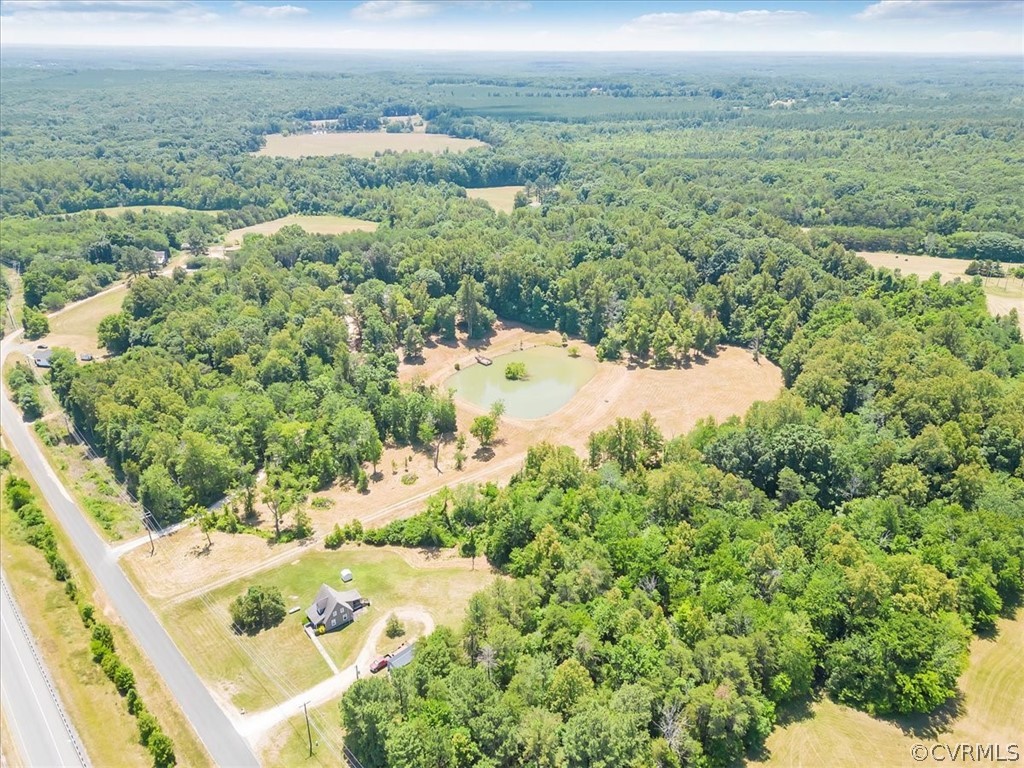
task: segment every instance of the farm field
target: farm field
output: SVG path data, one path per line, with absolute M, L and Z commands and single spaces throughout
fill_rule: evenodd
M 389 133 L 381 131 L 368 132 L 338 132 L 311 134 L 293 134 L 288 136 L 273 134 L 266 136 L 266 145 L 255 154 L 263 156 L 293 158 L 339 155 L 347 155 L 363 158 L 373 158 L 376 154 L 389 151 L 398 153 L 407 152 L 427 152 L 437 154 L 448 152 L 463 152 L 467 150 L 488 145 L 480 140 L 456 138 L 440 134 L 415 133 Z
M 323 582 L 341 589 L 340 568 L 352 568 L 356 579 L 345 587 L 358 589 L 372 603 L 350 627 L 320 637 L 322 645 L 340 670 L 356 661 L 374 624 L 397 608 L 425 609 L 437 625 L 459 626 L 468 598 L 496 578 L 479 557 L 476 571 L 465 558 L 433 559 L 388 548 L 348 545 L 335 552 L 311 544 L 282 563 L 266 558 L 266 542 L 256 537 L 212 533 L 213 546 L 202 552 L 205 537 L 192 528 L 160 541 L 154 557 L 132 555 L 122 560 L 128 573 L 145 591 L 150 582 L 149 573 L 188 569 L 189 561 L 200 560 L 213 564 L 219 573 L 238 573 L 255 560 L 253 551 L 233 546 L 237 540 L 255 541 L 264 551 L 262 572 L 231 579 L 206 593 L 175 599 L 151 594 L 153 605 L 163 605 L 162 620 L 196 669 L 228 709 L 258 710 L 274 705 L 329 677 L 330 669 L 303 631 L 304 612 Z M 252 637 L 235 635 L 230 629 L 229 603 L 253 584 L 280 588 L 288 607 L 300 606 L 300 612 L 289 614 L 279 626 Z M 381 651 L 415 638 L 415 626 L 407 621 L 408 634 L 401 640 L 381 640 Z
M 233 230 L 225 235 L 224 242 L 226 248 L 240 246 L 245 235 L 250 234 L 272 235 L 284 227 L 295 225 L 312 234 L 336 235 L 356 231 L 374 232 L 378 227 L 378 223 L 345 216 L 331 215 L 292 215 Z
M 967 260 L 935 257 L 922 255 L 911 255 L 888 252 L 857 252 L 857 255 L 863 258 L 875 268 L 899 269 L 904 275 L 912 274 L 926 280 L 938 271 L 943 282 L 947 282 L 957 278 L 968 282 L 973 278 L 965 273 L 971 261 Z M 994 315 L 1007 315 L 1011 309 L 1017 309 L 1022 331 L 1024 331 L 1024 280 L 1008 277 L 1003 278 L 983 278 L 983 286 L 986 296 L 989 312 Z M 1003 269 L 1009 271 L 1014 265 L 1003 263 Z
M 974 638 L 968 667 L 960 679 L 963 701 L 947 723 L 940 715 L 929 720 L 923 717 L 892 719 L 875 718 L 824 698 L 810 705 L 808 716 L 778 727 L 767 739 L 766 751 L 770 756 L 763 762 L 748 763 L 749 768 L 808 768 L 825 765 L 841 768 L 872 765 L 897 767 L 919 765 L 911 756 L 911 748 L 918 743 L 930 748 L 937 744 L 1001 744 L 1005 753 L 1007 745 L 1021 742 L 1024 719 L 1024 676 L 1020 664 L 1020 654 L 1024 644 L 1024 613 L 1019 612 L 1015 619 L 1004 619 L 997 622 L 998 632 L 994 638 Z
M 510 213 L 514 210 L 514 203 L 516 194 L 524 189 L 524 186 L 513 185 L 511 186 L 502 186 L 467 189 L 466 193 L 469 198 L 482 200 L 497 212 Z

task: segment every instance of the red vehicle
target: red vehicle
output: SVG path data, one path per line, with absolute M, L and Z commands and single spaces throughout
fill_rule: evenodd
M 386 654 L 379 658 L 372 663 L 370 667 L 371 673 L 376 673 L 386 668 L 387 668 L 389 661 L 391 657 L 390 654 Z

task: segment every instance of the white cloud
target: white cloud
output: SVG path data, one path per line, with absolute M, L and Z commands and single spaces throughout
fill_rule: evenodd
M 5 22 L 37 24 L 63 24 L 67 25 L 88 24 L 111 25 L 118 24 L 178 21 L 190 23 L 214 21 L 219 15 L 194 0 L 4 0 L 0 5 L 0 13 Z
M 376 22 L 405 21 L 433 16 L 444 10 L 495 11 L 509 13 L 525 11 L 532 9 L 532 3 L 521 0 L 369 0 L 353 8 L 351 15 L 355 20 Z
M 653 29 L 664 30 L 700 27 L 715 25 L 730 26 L 756 26 L 804 21 L 811 17 L 809 13 L 798 11 L 749 10 L 734 12 L 708 9 L 699 11 L 679 13 L 670 12 L 645 14 L 630 21 L 627 26 L 633 29 Z
M 268 6 L 239 1 L 234 3 L 234 7 L 238 9 L 241 15 L 250 17 L 270 19 L 279 19 L 294 16 L 300 16 L 308 14 L 309 10 L 304 7 L 292 5 L 284 5 Z
M 355 7 L 351 12 L 352 17 L 358 20 L 375 22 L 386 21 L 401 21 L 426 17 L 433 15 L 442 9 L 441 3 L 417 0 L 369 0 Z
M 965 16 L 992 13 L 1008 13 L 1024 14 L 1024 3 L 1020 0 L 879 0 L 854 16 L 858 19 L 869 21 L 873 20 L 912 19 L 932 17 Z

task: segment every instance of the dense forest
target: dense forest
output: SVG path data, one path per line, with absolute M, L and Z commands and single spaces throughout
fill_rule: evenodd
M 875 715 L 932 712 L 954 696 L 971 637 L 1019 605 L 1024 589 L 1024 347 L 1016 316 L 990 318 L 979 280 L 947 284 L 873 270 L 851 251 L 864 247 L 1024 263 L 1024 158 L 1018 69 L 1008 60 L 909 62 L 896 77 L 872 61 L 816 62 L 650 58 L 645 67 L 567 59 L 556 70 L 525 60 L 476 69 L 458 59 L 399 76 L 378 62 L 341 59 L 311 75 L 309 62 L 282 60 L 269 70 L 230 60 L 188 72 L 157 54 L 142 68 L 35 59 L 25 51 L 3 68 L 2 260 L 22 267 L 25 305 L 51 311 L 127 275 L 132 280 L 121 311 L 102 320 L 98 334 L 111 359 L 83 367 L 69 350 L 54 350 L 49 381 L 61 404 L 160 523 L 176 522 L 233 490 L 253 498 L 258 470 L 266 471 L 267 502 L 282 511 L 296 495 L 337 482 L 364 484 L 386 444 L 424 446 L 457 428 L 451 393 L 397 381 L 399 356 L 415 357 L 432 341 L 487 337 L 500 318 L 553 329 L 596 346 L 599 357 L 671 368 L 714 355 L 722 343 L 744 346 L 781 366 L 787 391 L 740 418 L 666 438 L 650 417 L 620 421 L 591 436 L 586 457 L 554 445 L 536 445 L 509 486 L 449 488 L 413 517 L 358 534 L 368 544 L 458 546 L 511 576 L 473 598 L 461 631 L 438 630 L 421 643 L 411 667 L 354 685 L 340 705 L 349 745 L 366 766 L 722 766 L 756 753 L 784 705 L 820 691 Z M 421 114 L 434 130 L 490 143 L 462 154 L 280 159 L 253 155 L 266 133 L 308 130 L 310 120 L 337 120 L 335 130 L 376 128 L 386 116 Z M 379 222 L 377 232 L 311 236 L 295 226 L 250 239 L 222 260 L 199 257 L 227 229 L 292 213 L 342 213 Z M 467 197 L 466 187 L 524 184 L 527 190 L 510 215 Z M 150 251 L 188 249 L 191 268 L 158 275 Z M 86 208 L 169 203 L 191 211 L 102 214 Z M 276 536 L 307 535 L 309 518 L 275 514 Z

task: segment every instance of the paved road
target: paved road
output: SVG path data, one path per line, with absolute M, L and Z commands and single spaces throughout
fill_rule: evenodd
M 4 389 L 0 401 L 0 417 L 6 435 L 39 486 L 61 525 L 75 544 L 77 549 L 121 619 L 160 675 L 217 765 L 223 768 L 258 766 L 258 762 L 246 740 L 239 734 L 134 587 L 124 575 L 109 547 L 97 534 L 48 464 Z M 13 336 L 0 342 L 0 363 L 16 348 L 17 338 Z
M 79 767 L 86 768 L 89 764 L 76 733 L 65 713 L 50 679 L 44 667 L 13 597 L 8 590 L 4 577 L 0 575 L 0 665 L 0 702 L 9 720 L 16 747 L 25 764 L 34 768 L 50 768 L 54 766 Z

